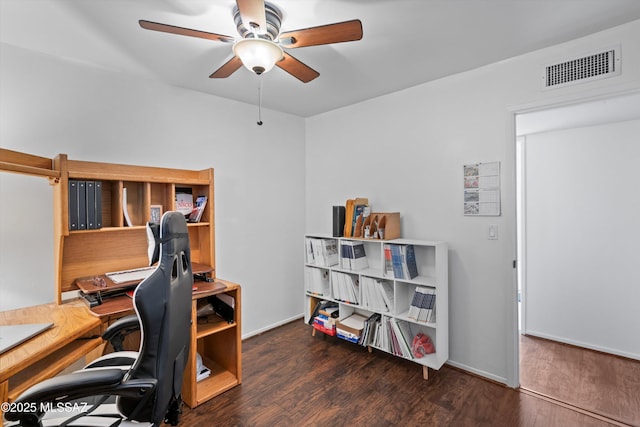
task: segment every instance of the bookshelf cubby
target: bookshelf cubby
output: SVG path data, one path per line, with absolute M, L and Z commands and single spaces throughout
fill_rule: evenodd
M 339 304 L 339 314 L 338 321 L 356 313 L 368 317 L 375 313 L 380 313 L 382 321 L 392 320 L 396 322 L 405 322 L 412 335 L 409 341 L 418 333 L 422 333 L 430 337 L 435 347 L 435 352 L 419 358 L 411 357 L 406 358 L 422 366 L 424 379 L 428 379 L 428 368 L 437 370 L 447 361 L 449 348 L 448 331 L 448 248 L 447 242 L 404 239 L 399 238 L 382 240 L 336 237 L 319 234 L 310 234 L 305 236 L 305 249 L 307 253 L 305 260 L 305 272 L 316 270 L 327 271 L 328 282 L 321 286 L 312 286 L 313 275 L 305 273 L 305 322 L 309 323 L 317 302 L 328 301 Z M 392 272 L 386 271 L 384 249 L 386 244 L 403 246 L 412 245 L 414 249 L 418 275 L 412 279 L 396 278 Z M 390 285 L 393 293 L 391 306 L 388 311 L 377 311 L 370 306 L 362 304 L 362 278 L 369 278 L 382 281 Z M 409 309 L 417 287 L 426 288 L 435 293 L 436 297 L 435 317 L 428 321 L 419 321 L 409 316 Z M 316 265 L 308 251 L 307 239 L 317 239 L 335 241 L 338 247 L 339 261 L 336 265 Z M 359 295 L 357 304 L 352 303 L 336 298 L 334 280 L 337 276 L 333 273 L 345 273 L 356 279 L 359 284 L 357 291 Z M 340 255 L 342 248 L 353 242 L 363 243 L 368 266 L 353 271 Z M 393 354 L 391 349 L 368 344 L 369 350 L 373 348 Z

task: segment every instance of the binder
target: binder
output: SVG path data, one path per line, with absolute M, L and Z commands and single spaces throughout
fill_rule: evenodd
M 96 212 L 95 210 L 96 206 L 95 183 L 94 181 L 86 181 L 86 187 L 85 185 L 86 193 L 86 212 L 87 216 L 86 219 L 87 229 L 95 229 L 96 227 L 95 218 L 96 220 Z
M 69 180 L 68 183 L 69 187 L 68 198 L 68 222 L 69 230 L 78 230 L 78 182 L 75 180 Z
M 345 212 L 346 209 L 345 206 L 333 206 L 332 216 L 333 218 L 333 237 L 342 237 L 344 234 Z
M 80 180 L 76 182 L 78 182 L 78 194 L 77 208 L 78 216 L 78 229 L 80 230 L 87 229 L 87 222 L 86 199 L 86 181 Z
M 101 181 L 95 181 L 95 212 L 96 218 L 95 222 L 96 226 L 96 230 L 102 228 L 102 185 Z

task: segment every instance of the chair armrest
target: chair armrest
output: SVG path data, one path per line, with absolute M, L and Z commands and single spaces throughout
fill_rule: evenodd
M 7 421 L 20 421 L 20 425 L 30 426 L 37 425 L 47 409 L 55 409 L 59 404 L 87 397 L 102 395 L 116 395 L 140 398 L 157 387 L 157 379 L 142 379 L 130 380 L 123 382 L 127 370 L 117 369 L 94 369 L 96 370 L 78 371 L 70 374 L 58 376 L 44 381 L 32 387 L 24 392 L 11 407 L 20 409 L 20 411 L 8 411 L 4 414 Z
M 57 376 L 41 382 L 26 390 L 15 402 L 11 407 L 21 411 L 8 411 L 4 414 L 6 419 L 10 421 L 20 421 L 26 425 L 37 425 L 38 421 L 44 414 L 46 407 L 45 402 L 62 402 L 111 391 L 121 383 L 126 371 L 118 369 L 105 369 L 101 370 L 80 371 L 65 375 Z
M 115 351 L 123 351 L 123 341 L 126 336 L 133 332 L 140 330 L 140 325 L 138 317 L 134 314 L 119 319 L 108 327 L 102 335 L 103 339 L 110 342 L 114 348 Z

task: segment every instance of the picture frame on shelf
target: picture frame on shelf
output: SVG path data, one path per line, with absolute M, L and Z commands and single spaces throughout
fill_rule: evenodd
M 161 205 L 151 205 L 150 208 L 150 222 L 153 223 L 160 223 L 161 218 L 163 213 L 163 206 Z

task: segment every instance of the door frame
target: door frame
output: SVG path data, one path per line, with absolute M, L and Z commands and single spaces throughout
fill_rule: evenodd
M 635 85 L 611 91 L 603 88 L 553 99 L 536 101 L 531 103 L 513 106 L 507 109 L 507 134 L 505 155 L 507 160 L 506 172 L 510 179 L 504 189 L 509 193 L 514 214 L 506 219 L 512 232 L 511 250 L 513 261 L 512 285 L 508 296 L 511 303 L 509 310 L 511 321 L 507 328 L 508 340 L 507 346 L 509 366 L 507 366 L 507 386 L 514 388 L 520 388 L 520 325 L 526 330 L 525 320 L 521 325 L 520 315 L 524 316 L 524 304 L 526 296 L 526 280 L 524 276 L 526 269 L 526 251 L 524 245 L 526 241 L 526 226 L 520 231 L 520 220 L 526 225 L 526 219 L 523 212 L 526 205 L 526 183 L 522 177 L 518 181 L 518 175 L 523 173 L 522 169 L 518 164 L 518 155 L 517 116 L 529 113 L 565 107 L 576 106 L 587 103 L 631 95 L 640 94 L 640 88 Z M 526 146 L 526 141 L 520 144 Z M 517 257 L 522 255 L 523 259 Z

